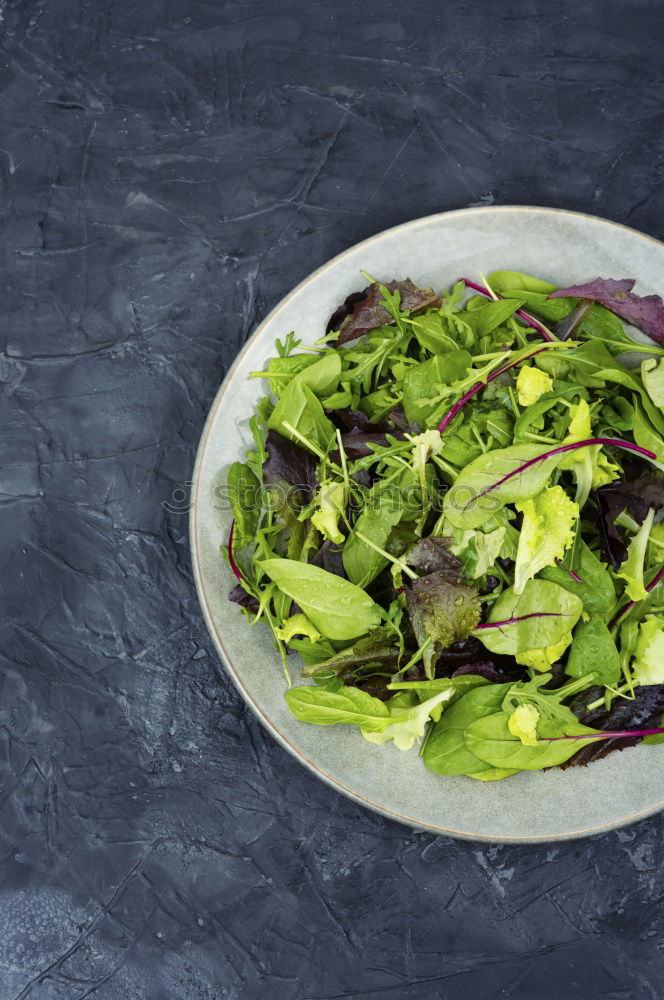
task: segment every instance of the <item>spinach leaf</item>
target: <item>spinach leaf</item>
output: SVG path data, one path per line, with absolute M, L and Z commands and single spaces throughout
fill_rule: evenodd
M 595 734 L 597 731 L 581 724 L 570 710 L 566 709 L 555 717 L 540 720 L 537 727 L 539 737 L 535 745 L 524 745 L 518 736 L 513 735 L 509 728 L 509 716 L 502 711 L 473 722 L 463 731 L 464 747 L 477 758 L 496 768 L 516 768 L 522 770 L 536 770 L 557 765 L 567 760 L 586 744 L 587 740 L 565 737 L 581 737 Z
M 300 384 L 308 386 L 317 397 L 322 398 L 335 391 L 341 374 L 342 365 L 341 358 L 338 352 L 333 350 L 328 350 L 314 365 L 308 366 L 296 377 Z
M 357 638 L 378 625 L 383 615 L 381 608 L 362 590 L 350 582 L 317 567 L 287 559 L 273 558 L 258 563 L 262 570 L 298 605 L 322 635 L 333 640 L 345 640 Z
M 404 698 L 401 693 L 386 703 L 355 687 L 303 687 L 290 688 L 286 693 L 286 700 L 290 709 L 299 720 L 319 725 L 348 724 L 357 725 L 366 739 L 375 743 L 384 743 L 391 739 L 399 749 L 407 750 L 422 736 L 431 712 L 451 697 L 451 689 L 439 692 L 425 702 Z
M 309 441 L 316 447 L 324 451 L 330 446 L 335 436 L 335 427 L 325 415 L 320 402 L 309 386 L 296 377 L 283 392 L 268 422 L 268 428 L 297 443 L 306 446 L 304 441 Z M 295 429 L 300 437 L 290 431 L 286 424 Z
M 513 656 L 530 650 L 548 647 L 558 642 L 573 629 L 583 610 L 583 603 L 579 597 L 555 583 L 540 579 L 527 581 L 522 594 L 516 595 L 512 587 L 505 590 L 493 605 L 488 623 L 477 628 L 475 634 L 488 649 L 494 652 Z
M 583 602 L 585 610 L 592 614 L 608 616 L 612 613 L 616 605 L 615 587 L 609 573 L 604 565 L 582 540 L 578 539 L 573 550 L 569 550 L 561 564 L 548 567 L 541 571 L 540 578 L 555 583 L 579 597 Z M 578 576 L 582 582 L 575 580 L 570 574 L 570 570 Z
M 515 313 L 524 303 L 524 299 L 515 297 L 502 299 L 488 302 L 471 311 L 467 311 L 467 321 L 478 336 L 485 336 L 501 325 Z
M 445 711 L 439 722 L 435 724 L 426 744 L 423 755 L 424 763 L 429 770 L 442 775 L 458 775 L 473 774 L 487 770 L 487 764 L 482 761 L 466 747 L 463 736 L 468 727 L 477 720 L 493 714 L 500 709 L 504 697 L 511 684 L 490 685 L 475 687 Z
M 236 461 L 230 467 L 227 478 L 227 486 L 234 522 L 234 546 L 238 551 L 253 541 L 258 525 L 260 510 L 260 482 L 248 465 Z
M 599 616 L 594 616 L 585 622 L 579 622 L 574 631 L 573 640 L 566 667 L 567 674 L 573 677 L 583 677 L 590 673 L 598 674 L 598 682 L 606 686 L 618 684 L 621 674 L 621 669 L 618 651 L 605 622 Z
M 556 290 L 556 286 L 543 280 L 517 271 L 498 270 L 491 273 L 488 277 L 488 281 L 492 289 L 503 296 L 507 290 L 521 290 L 534 292 L 545 295 L 549 295 Z
M 528 462 L 546 454 L 550 450 L 546 445 L 520 444 L 482 454 L 463 469 L 446 495 L 444 501 L 444 513 L 452 525 L 459 528 L 476 528 L 482 525 L 507 503 L 527 499 L 534 496 L 546 485 L 559 460 L 557 456 L 546 457 L 525 469 L 521 474 L 515 474 Z

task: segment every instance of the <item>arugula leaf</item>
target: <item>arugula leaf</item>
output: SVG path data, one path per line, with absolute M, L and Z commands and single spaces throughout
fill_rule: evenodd
M 407 420 L 412 424 L 416 423 L 423 428 L 427 420 L 440 406 L 440 402 L 435 399 L 435 387 L 441 385 L 450 385 L 464 378 L 472 364 L 471 355 L 463 349 L 437 355 L 430 359 L 408 368 L 403 380 L 403 404 Z
M 230 467 L 227 478 L 227 486 L 234 522 L 234 548 L 239 551 L 253 541 L 258 525 L 260 513 L 260 482 L 249 466 L 243 463 L 235 462 Z
M 260 561 L 260 567 L 304 612 L 321 634 L 332 640 L 354 639 L 368 632 L 379 623 L 383 615 L 382 609 L 362 590 L 350 582 L 312 565 L 279 558 Z
M 578 505 L 569 499 L 561 486 L 546 487 L 533 498 L 516 503 L 516 508 L 524 515 L 520 533 L 514 572 L 514 594 L 523 593 L 526 582 L 544 568 L 563 558 L 566 549 L 573 544 L 575 536 L 574 526 L 579 514 Z
M 572 677 L 582 677 L 592 673 L 597 674 L 600 683 L 607 686 L 617 684 L 621 675 L 620 657 L 614 641 L 604 621 L 598 616 L 593 616 L 587 621 L 579 622 L 573 633 L 573 640 L 566 666 L 566 673 Z

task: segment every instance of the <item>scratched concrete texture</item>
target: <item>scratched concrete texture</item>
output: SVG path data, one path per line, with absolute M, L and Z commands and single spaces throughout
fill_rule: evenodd
M 197 605 L 187 548 L 187 486 L 204 417 L 224 372 L 256 323 L 293 285 L 330 256 L 383 228 L 435 211 L 479 204 L 532 203 L 590 211 L 663 237 L 664 23 L 655 0 L 506 1 L 368 0 L 0 0 L 0 427 L 0 1000 L 355 1000 L 448 998 L 554 1000 L 661 999 L 664 968 L 662 817 L 587 841 L 528 847 L 474 845 L 417 833 L 365 811 L 326 788 L 274 743 L 244 707 L 215 656 Z

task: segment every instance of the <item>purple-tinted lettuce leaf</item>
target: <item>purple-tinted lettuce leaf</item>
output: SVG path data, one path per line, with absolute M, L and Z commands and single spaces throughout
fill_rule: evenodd
M 446 544 L 449 540 L 441 538 L 423 539 L 410 548 L 403 557 L 407 563 L 426 574 L 410 582 L 405 589 L 408 614 L 419 646 L 428 645 L 423 658 L 426 675 L 432 678 L 434 664 L 440 652 L 453 644 L 469 637 L 480 620 L 481 606 L 477 589 L 465 581 L 462 575 L 460 561 L 447 550 Z
M 382 304 L 383 297 L 378 283 L 373 283 L 361 292 L 352 293 L 330 318 L 327 325 L 327 332 L 339 329 L 338 344 L 343 344 L 358 338 L 378 327 L 393 324 L 395 319 Z M 415 313 L 427 308 L 440 306 L 442 300 L 430 289 L 420 290 L 409 278 L 402 281 L 393 280 L 384 286 L 391 292 L 399 291 L 400 297 L 400 311 Z
M 363 411 L 354 410 L 350 408 L 345 408 L 332 411 L 330 411 L 330 416 L 337 425 L 343 430 L 350 433 L 354 432 L 373 433 L 384 433 L 390 430 L 389 423 L 382 421 L 373 423 Z
M 597 302 L 613 313 L 644 332 L 659 344 L 664 346 L 664 302 L 659 295 L 640 296 L 632 292 L 635 283 L 635 279 L 605 279 L 599 277 L 590 282 L 560 289 L 550 294 L 549 298 L 572 298 L 589 299 Z
M 339 546 L 330 540 L 326 539 L 311 560 L 311 564 L 325 570 L 325 571 L 346 579 L 347 577 L 343 566 L 342 555 L 343 546 Z
M 305 496 L 310 499 L 316 486 L 316 459 L 310 453 L 273 430 L 270 430 L 267 436 L 266 443 L 267 458 L 263 465 L 263 476 L 266 487 L 273 488 L 294 487 L 302 491 Z
M 498 671 L 492 662 L 487 660 L 484 660 L 465 664 L 454 671 L 451 676 L 456 677 L 467 675 L 475 675 L 480 676 L 492 682 L 503 683 L 509 678 L 504 674 Z
M 664 478 L 655 474 L 642 476 L 630 482 L 613 482 L 598 488 L 595 493 L 598 509 L 597 523 L 603 557 L 616 571 L 627 557 L 627 547 L 614 520 L 626 509 L 640 525 L 652 507 L 656 510 L 656 520 L 661 520 L 661 513 L 664 509 Z
M 378 433 L 354 431 L 350 433 L 342 435 L 342 443 L 346 454 L 348 458 L 353 459 L 370 456 L 374 451 L 374 446 L 386 447 L 390 443 L 385 433 Z M 399 440 L 405 439 L 405 435 L 401 432 L 393 432 L 392 436 Z M 331 457 L 335 460 L 339 453 L 337 451 L 332 453 Z
M 636 688 L 634 700 L 616 698 L 607 713 L 603 706 L 589 713 L 584 710 L 595 698 L 604 696 L 604 688 L 594 687 L 577 696 L 571 706 L 572 710 L 582 723 L 604 731 L 615 732 L 622 732 L 626 730 L 647 730 L 658 727 L 664 713 L 664 685 L 649 685 Z M 613 751 L 636 745 L 643 737 L 644 733 L 635 733 L 634 735 L 620 736 L 613 738 L 592 740 L 561 766 L 566 767 L 584 765 L 601 758 Z
M 451 580 L 462 580 L 462 562 L 448 549 L 452 539 L 440 536 L 423 538 L 409 548 L 402 557 L 407 564 L 420 573 L 427 574 L 443 571 L 448 573 Z
M 229 600 L 247 609 L 253 614 L 259 613 L 259 603 L 257 599 L 246 591 L 238 582 L 230 591 L 228 595 Z

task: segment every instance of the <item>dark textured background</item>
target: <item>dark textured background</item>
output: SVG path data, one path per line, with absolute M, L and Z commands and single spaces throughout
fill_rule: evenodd
M 532 203 L 586 210 L 664 236 L 662 8 L 655 0 L 469 2 L 465 0 L 207 0 L 0 0 L 1 382 L 0 847 L 0 998 L 40 1000 L 332 1000 L 336 998 L 596 1000 L 660 999 L 664 969 L 662 817 L 596 839 L 547 847 L 476 846 L 418 834 L 364 811 L 317 782 L 268 737 L 245 709 L 217 661 L 197 606 L 188 556 L 185 493 L 203 420 L 224 371 L 258 319 L 315 266 L 360 239 L 416 216 L 471 204 Z

